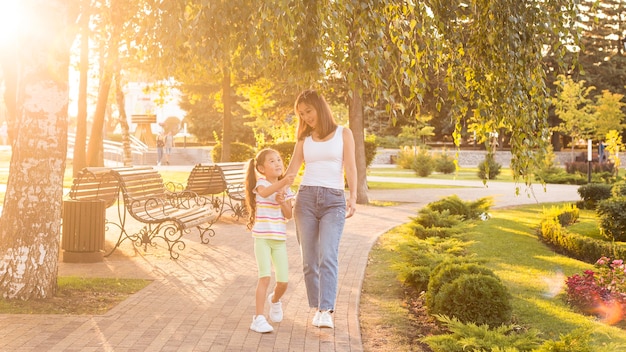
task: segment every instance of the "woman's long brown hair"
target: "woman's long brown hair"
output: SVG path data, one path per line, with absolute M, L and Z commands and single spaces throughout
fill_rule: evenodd
M 329 106 L 325 99 L 314 90 L 306 90 L 300 93 L 295 102 L 294 107 L 294 113 L 298 116 L 299 122 L 297 129 L 297 136 L 298 140 L 302 140 L 313 132 L 312 128 L 301 119 L 298 113 L 298 105 L 302 103 L 306 104 L 312 107 L 316 110 L 318 117 L 318 128 L 317 133 L 319 134 L 319 138 L 323 139 L 324 138 L 336 130 L 337 126 Z

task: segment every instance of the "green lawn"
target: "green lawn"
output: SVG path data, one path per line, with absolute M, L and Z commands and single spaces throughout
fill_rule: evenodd
M 493 211 L 491 220 L 480 223 L 472 232 L 470 251 L 475 253 L 479 259 L 485 259 L 489 267 L 500 277 L 510 290 L 513 298 L 514 318 L 519 324 L 536 328 L 543 332 L 547 338 L 558 339 L 560 334 L 565 334 L 577 328 L 586 327 L 593 329 L 596 348 L 610 342 L 626 345 L 626 332 L 619 328 L 603 324 L 594 317 L 585 316 L 574 311 L 565 303 L 565 277 L 591 269 L 592 265 L 555 253 L 537 239 L 536 231 L 543 207 L 548 206 L 544 204 L 497 210 Z M 579 228 L 588 233 L 592 232 L 593 213 L 583 211 Z M 570 231 L 577 231 L 575 227 Z

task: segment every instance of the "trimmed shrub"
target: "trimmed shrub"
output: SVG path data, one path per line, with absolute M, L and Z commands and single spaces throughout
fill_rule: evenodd
M 434 159 L 435 165 L 435 171 L 445 174 L 453 174 L 456 170 L 456 166 L 454 158 L 445 153 L 443 153 Z
M 621 197 L 626 196 L 626 181 L 622 180 L 613 184 L 611 188 L 611 192 L 610 192 L 612 197 Z
M 543 210 L 542 217 L 544 219 L 552 218 L 557 220 L 561 226 L 568 226 L 574 224 L 579 218 L 579 209 L 571 203 L 567 203 L 560 206 L 553 206 L 548 209 L 544 208 Z
M 576 173 L 587 174 L 588 172 L 589 163 L 586 161 L 577 161 L 573 162 L 565 162 L 565 168 L 568 173 Z M 614 164 L 606 162 L 602 163 L 593 162 L 591 166 L 592 166 L 592 173 L 605 173 L 614 174 Z
M 435 316 L 445 327 L 449 333 L 432 335 L 422 338 L 422 341 L 426 343 L 433 351 L 440 352 L 458 352 L 481 351 L 503 352 L 506 351 L 535 351 L 541 342 L 540 333 L 537 329 L 521 329 L 515 325 L 504 325 L 492 328 L 486 325 L 478 325 L 474 323 L 462 323 L 458 319 L 440 315 Z
M 474 201 L 463 201 L 456 195 L 452 195 L 430 203 L 429 202 L 428 207 L 433 210 L 441 212 L 448 210 L 451 215 L 459 215 L 462 220 L 475 220 L 480 218 L 482 213 L 483 214 L 487 213 L 493 204 L 493 199 L 489 197 L 484 197 Z
M 464 275 L 475 274 L 489 275 L 495 277 L 495 274 L 488 268 L 476 262 L 469 261 L 465 259 L 466 260 L 448 260 L 440 263 L 440 264 L 433 268 L 429 281 L 425 298 L 426 305 L 430 308 L 435 306 L 436 301 L 436 297 L 443 286 L 451 282 Z M 436 312 L 431 312 L 432 314 L 436 314 Z
M 423 240 L 416 238 L 398 246 L 398 253 L 397 262 L 392 265 L 392 269 L 398 273 L 398 277 L 404 284 L 413 288 L 419 292 L 426 291 L 429 281 L 432 269 L 442 262 L 458 256 L 466 255 L 466 248 L 469 244 L 465 241 L 463 241 L 453 238 L 447 238 L 432 237 Z
M 597 205 L 596 211 L 600 220 L 600 226 L 603 236 L 609 240 L 622 242 L 626 241 L 626 197 L 617 197 L 600 201 Z
M 612 190 L 612 186 L 608 184 L 598 183 L 588 183 L 590 184 L 583 185 L 578 188 L 577 191 L 581 198 L 582 202 L 581 207 L 585 209 L 594 209 L 600 201 L 610 198 Z
M 399 151 L 397 156 L 396 163 L 400 168 L 405 169 L 412 169 L 417 152 L 413 148 L 408 146 L 403 146 Z
M 470 274 L 468 275 L 462 275 L 455 280 L 442 286 L 438 293 L 434 296 L 434 305 L 431 310 L 433 314 L 440 314 L 458 318 L 459 321 L 467 323 L 472 322 L 478 325 L 487 325 L 491 327 L 497 327 L 510 322 L 512 314 L 512 308 L 510 300 L 510 296 L 507 289 L 498 278 L 490 275 L 480 274 Z
M 247 144 L 239 142 L 232 142 L 231 145 L 231 149 L 230 162 L 242 162 L 247 161 L 255 156 L 255 151 L 253 147 Z M 214 162 L 219 162 L 221 157 L 221 151 L 222 147 L 221 143 L 216 145 L 215 145 L 211 152 L 211 157 Z
M 420 149 L 416 156 L 414 157 L 413 162 L 411 167 L 419 177 L 427 177 L 433 173 L 434 167 L 434 163 L 433 159 L 426 149 Z
M 496 179 L 501 172 L 501 165 L 495 161 L 494 155 L 487 154 L 483 162 L 479 163 L 478 168 L 478 177 L 482 180 L 492 180 Z

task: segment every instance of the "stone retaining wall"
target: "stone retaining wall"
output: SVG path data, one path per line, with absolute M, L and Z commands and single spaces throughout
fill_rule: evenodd
M 463 167 L 475 167 L 484 160 L 486 153 L 484 150 L 460 150 L 458 153 L 458 157 L 459 165 Z M 379 148 L 372 164 L 393 164 L 395 159 L 399 153 L 399 149 L 387 149 Z M 510 167 L 511 153 L 508 151 L 497 151 L 495 157 L 497 162 L 504 167 Z M 555 162 L 559 165 L 564 166 L 566 162 L 570 162 L 572 156 L 571 151 L 554 152 L 556 158 Z M 626 166 L 626 155 L 620 155 L 621 167 Z M 444 151 L 455 158 L 457 151 L 449 149 Z M 441 149 L 433 149 L 430 154 L 439 154 L 445 152 Z M 586 151 L 575 151 L 575 156 L 586 154 Z

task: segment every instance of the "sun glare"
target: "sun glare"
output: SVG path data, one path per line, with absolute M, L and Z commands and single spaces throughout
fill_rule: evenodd
M 27 23 L 23 10 L 23 2 L 12 0 L 0 0 L 0 47 L 4 47 L 10 43 L 17 35 L 21 29 L 26 27 Z

